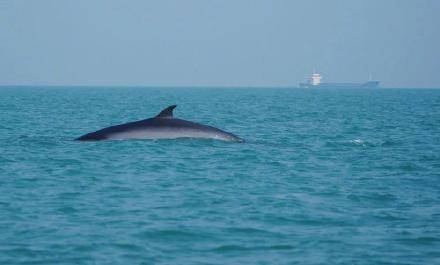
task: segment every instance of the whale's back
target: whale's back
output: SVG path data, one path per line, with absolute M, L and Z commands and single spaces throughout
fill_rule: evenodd
M 175 104 L 163 110 L 160 114 L 153 118 L 112 126 L 93 132 L 84 135 L 76 139 L 82 141 L 118 140 L 129 139 L 164 139 L 187 138 L 205 138 L 241 142 L 244 140 L 232 134 L 211 126 L 197 123 L 173 117 L 172 111 L 175 107 Z

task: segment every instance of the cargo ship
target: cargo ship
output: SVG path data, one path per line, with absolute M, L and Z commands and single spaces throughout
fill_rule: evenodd
M 369 81 L 361 83 L 327 83 L 321 82 L 322 78 L 322 76 L 318 73 L 314 72 L 308 79 L 306 83 L 300 83 L 299 86 L 301 88 L 379 88 L 379 85 L 380 81 L 374 80 L 373 80 L 371 76 Z

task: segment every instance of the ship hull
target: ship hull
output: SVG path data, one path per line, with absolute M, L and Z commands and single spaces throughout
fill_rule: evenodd
M 317 85 L 315 85 L 308 83 L 300 83 L 299 86 L 301 88 L 338 88 L 357 89 L 374 88 L 378 88 L 379 86 L 379 81 L 367 81 L 369 82 L 361 83 L 321 83 Z

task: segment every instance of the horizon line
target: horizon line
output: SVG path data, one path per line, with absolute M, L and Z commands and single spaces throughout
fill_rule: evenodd
M 298 86 L 286 85 L 227 85 L 95 85 L 77 84 L 73 85 L 57 84 L 40 84 L 36 85 L 22 84 L 0 84 L 0 88 L 11 87 L 23 88 L 27 87 L 31 87 L 38 88 L 43 87 L 54 88 L 59 87 L 70 88 L 68 87 L 75 88 L 87 87 L 92 88 L 142 88 L 196 88 L 217 89 L 226 88 L 249 89 L 260 89 L 275 88 L 298 89 L 303 89 Z M 385 87 L 381 86 L 378 88 L 368 90 L 387 89 L 440 89 L 440 86 L 436 87 L 411 87 L 407 86 L 397 87 Z M 331 88 L 317 88 L 320 89 L 333 89 Z

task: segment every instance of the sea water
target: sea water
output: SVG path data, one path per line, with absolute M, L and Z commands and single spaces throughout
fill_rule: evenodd
M 1 87 L 0 92 L 0 264 L 440 264 L 440 90 L 423 89 L 326 90 L 228 88 L 58 87 Z M 174 113 L 177 117 L 217 127 L 242 137 L 247 142 L 239 143 L 194 139 L 79 142 L 72 140 L 83 134 L 112 125 L 148 118 L 172 104 L 178 105 Z

